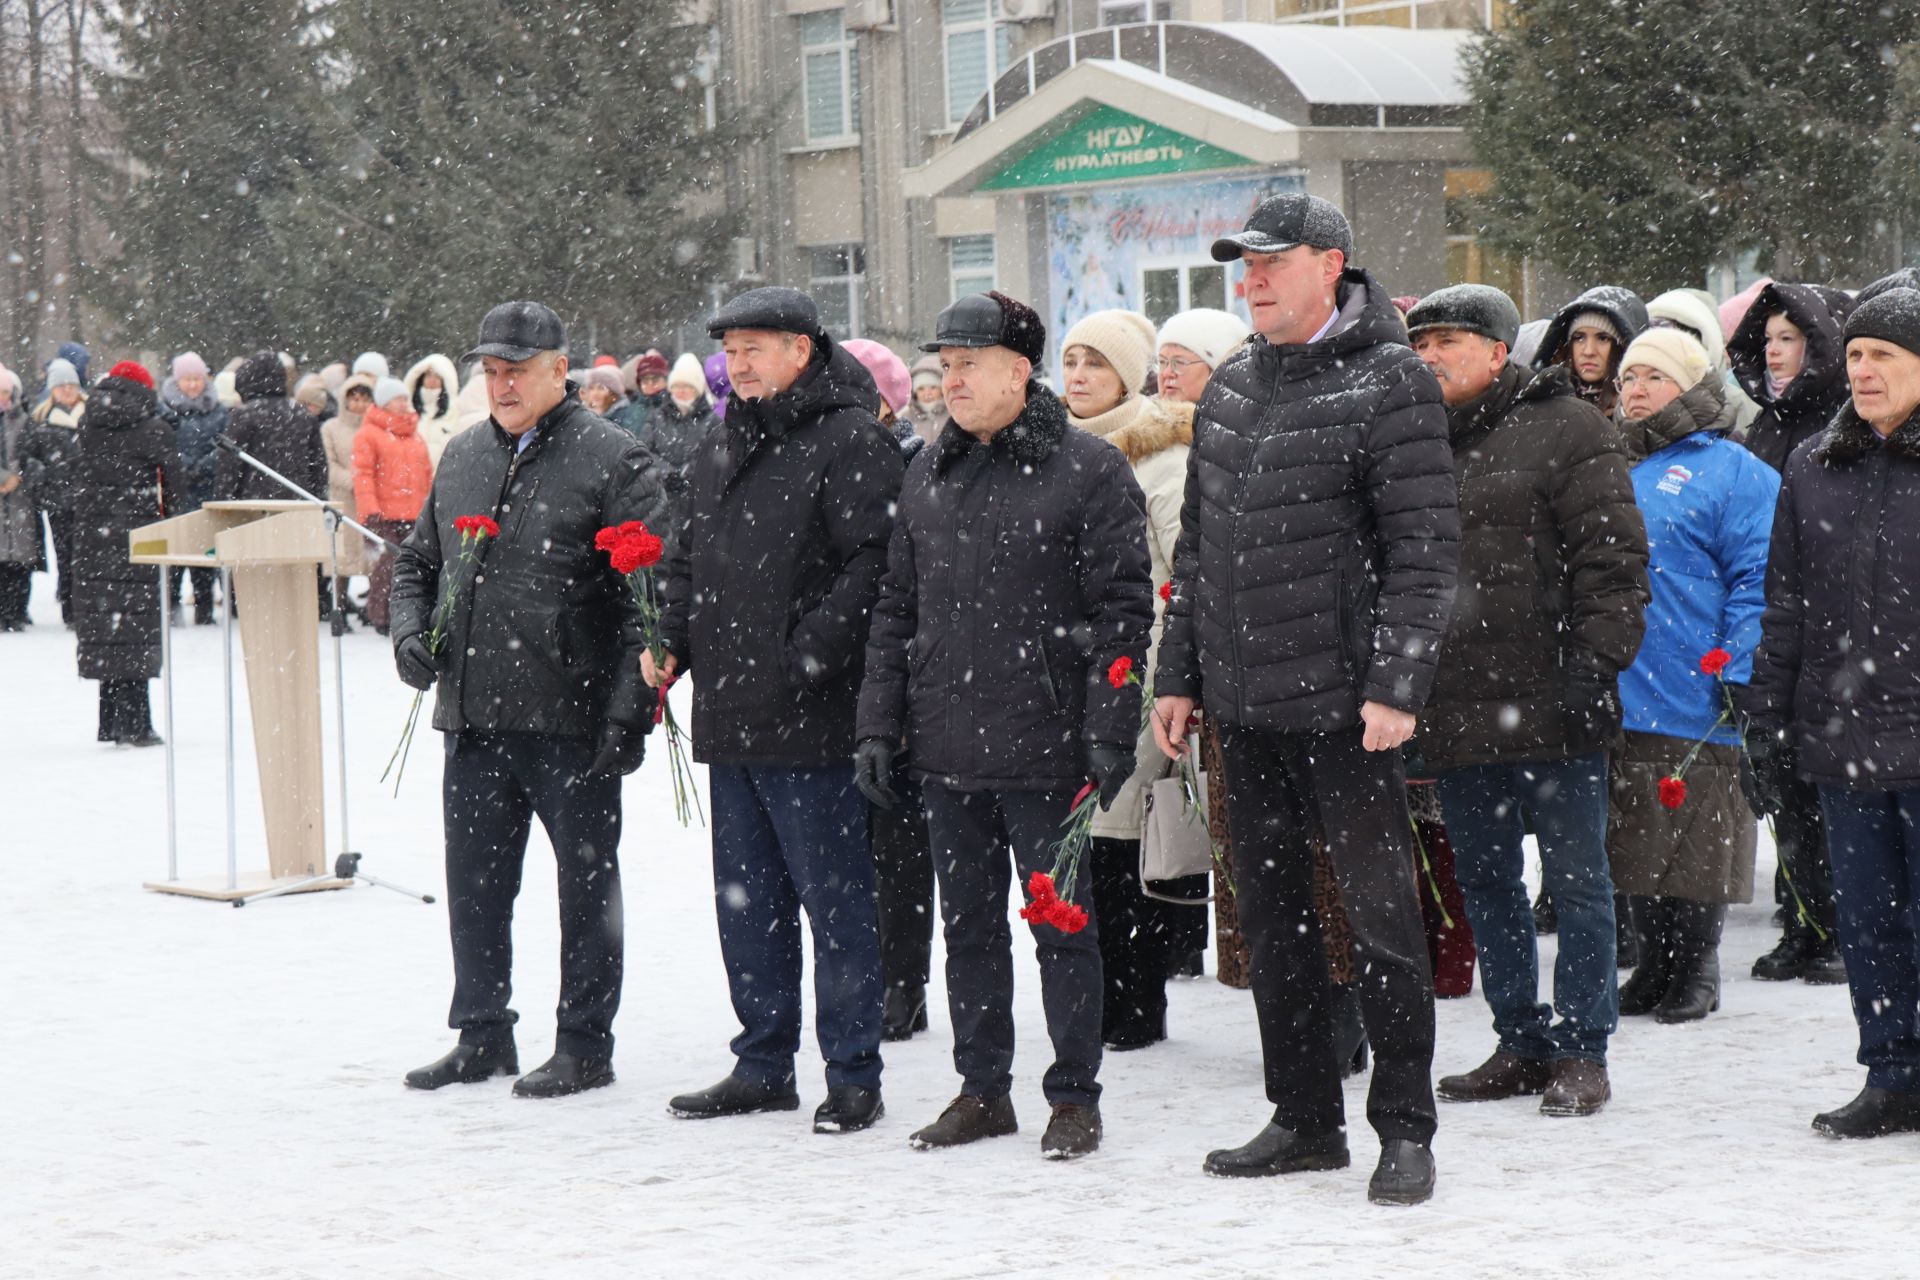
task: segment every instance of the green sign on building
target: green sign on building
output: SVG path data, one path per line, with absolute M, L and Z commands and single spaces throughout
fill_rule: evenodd
M 1241 156 L 1103 104 L 1045 140 L 978 187 L 987 190 L 1042 187 L 1244 167 L 1253 163 Z

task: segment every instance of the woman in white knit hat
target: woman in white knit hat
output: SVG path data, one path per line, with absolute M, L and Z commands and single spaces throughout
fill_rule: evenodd
M 1092 314 L 1068 330 L 1062 341 L 1063 396 L 1075 426 L 1105 439 L 1126 454 L 1147 503 L 1147 531 L 1158 613 L 1144 679 L 1151 684 L 1164 606 L 1157 593 L 1168 581 L 1178 534 L 1193 421 L 1192 405 L 1159 401 L 1143 393 L 1157 344 L 1151 320 L 1136 312 L 1110 310 Z M 1165 1038 L 1166 987 L 1176 920 L 1170 913 L 1205 909 L 1173 907 L 1145 896 L 1137 879 L 1145 787 L 1166 773 L 1167 762 L 1147 732 L 1137 745 L 1135 774 L 1112 806 L 1098 814 L 1093 825 L 1093 884 L 1104 973 L 1103 1040 L 1110 1050 L 1137 1049 Z M 1206 889 L 1179 882 L 1155 884 L 1156 890 L 1203 897 Z
M 1198 307 L 1175 315 L 1160 328 L 1157 339 L 1159 397 L 1167 401 L 1196 403 L 1213 371 L 1250 336 L 1249 323 L 1226 311 Z

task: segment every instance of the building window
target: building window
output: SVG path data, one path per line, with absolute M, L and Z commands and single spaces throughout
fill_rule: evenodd
M 823 327 L 836 338 L 859 337 L 862 332 L 862 300 L 864 289 L 864 251 L 861 245 L 837 245 L 811 248 L 809 290 L 817 305 Z
M 991 290 L 996 287 L 994 238 L 991 234 L 951 238 L 948 242 L 950 270 L 950 301 Z
M 1210 260 L 1190 263 L 1150 263 L 1141 270 L 1141 310 L 1159 327 L 1175 314 L 1195 308 L 1227 309 L 1228 297 L 1227 268 Z
M 1098 21 L 1100 26 L 1107 27 L 1155 21 L 1170 21 L 1172 16 L 1172 0 L 1100 0 L 1098 8 Z
M 806 138 L 809 143 L 843 142 L 857 138 L 859 131 L 859 87 L 854 42 L 844 29 L 842 12 L 835 10 L 804 15 L 799 19 L 803 62 Z
M 1015 26 L 1001 19 L 1001 0 L 942 0 L 941 11 L 943 27 L 948 123 L 958 125 L 986 93 L 992 81 L 1012 65 Z

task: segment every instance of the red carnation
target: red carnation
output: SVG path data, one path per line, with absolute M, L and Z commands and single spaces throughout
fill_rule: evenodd
M 476 514 L 457 517 L 453 523 L 455 531 L 463 537 L 498 537 L 500 530 L 499 524 L 491 517 Z
M 1700 668 L 1705 675 L 1719 677 L 1732 660 L 1732 656 L 1725 648 L 1715 647 L 1707 652 L 1700 660 Z
M 1658 797 L 1661 805 L 1669 809 L 1677 809 L 1683 805 L 1687 796 L 1687 785 L 1683 777 L 1675 776 L 1668 776 L 1660 779 L 1658 785 Z
M 1130 683 L 1134 662 L 1129 656 L 1120 656 L 1110 665 L 1107 676 L 1110 685 L 1115 689 L 1119 689 Z
M 1161 585 L 1158 593 L 1161 600 L 1170 602 L 1172 591 L 1172 585 L 1170 581 Z
M 1063 932 L 1071 934 L 1082 931 L 1088 922 L 1088 914 L 1084 908 L 1075 904 L 1064 902 L 1054 902 L 1054 909 L 1048 922 Z

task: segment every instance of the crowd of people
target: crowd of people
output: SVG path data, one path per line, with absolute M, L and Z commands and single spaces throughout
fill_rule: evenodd
M 1850 986 L 1866 1088 L 1812 1125 L 1843 1139 L 1920 1130 L 1920 435 L 1920 276 L 1905 270 L 1857 291 L 1766 280 L 1725 303 L 1686 288 L 1649 299 L 1603 284 L 1529 325 L 1506 293 L 1478 284 L 1398 299 L 1360 266 L 1346 218 L 1317 197 L 1270 197 L 1212 255 L 1241 265 L 1246 313 L 1088 314 L 1053 343 L 1032 307 L 996 291 L 955 301 L 909 364 L 884 344 L 828 334 L 804 291 L 759 287 L 729 300 L 710 321 L 719 352 L 570 366 L 562 321 L 538 302 L 501 304 L 460 363 L 428 355 L 399 380 L 376 353 L 305 378 L 265 350 L 220 375 L 186 352 L 160 389 L 133 363 L 88 386 L 85 351 L 62 350 L 32 406 L 0 372 L 0 625 L 18 625 L 46 513 L 84 676 L 102 680 L 102 738 L 141 743 L 159 586 L 124 566 L 125 528 L 212 497 L 274 496 L 210 444 L 223 433 L 398 544 L 376 567 L 364 610 L 446 735 L 447 860 L 458 1045 L 406 1079 L 421 1090 L 515 1074 L 517 1095 L 552 1098 L 613 1083 L 613 1019 L 621 997 L 620 777 L 641 767 L 673 681 L 692 681 L 691 750 L 707 766 L 716 914 L 738 1032 L 725 1076 L 668 1102 L 687 1120 L 797 1109 L 804 916 L 827 1089 L 815 1131 L 862 1131 L 882 1117 L 882 1045 L 925 1030 L 936 901 L 960 1093 L 911 1143 L 941 1149 L 1015 1132 L 1010 890 L 1032 926 L 1050 1046 L 1043 1155 L 1071 1160 L 1100 1146 L 1100 1060 L 1167 1037 L 1167 981 L 1201 971 L 1210 894 L 1220 980 L 1251 988 L 1273 1115 L 1249 1142 L 1206 1155 L 1209 1174 L 1259 1177 L 1349 1164 L 1341 1079 L 1372 1067 L 1366 1115 L 1382 1140 L 1369 1197 L 1412 1204 L 1432 1195 L 1437 1105 L 1537 1097 L 1544 1115 L 1591 1116 L 1611 1100 L 1608 1047 L 1621 1015 L 1692 1023 L 1717 1010 L 1726 907 L 1753 900 L 1759 823 L 1777 844 L 1781 938 L 1752 976 Z M 522 1076 L 510 1006 L 510 920 L 534 816 L 559 856 L 563 977 L 554 1056 Z M 1200 763 L 1211 872 L 1149 878 L 1144 860 L 1156 785 Z M 1434 999 L 1467 996 L 1477 964 L 1495 1038 L 1485 1062 L 1433 1082 Z M 632 520 L 663 538 L 656 587 L 636 593 L 599 547 L 601 531 Z M 1086 808 L 1085 875 L 1076 876 L 1062 822 Z M 1549 999 L 1540 997 L 1538 935 L 1560 934 Z M 1527 899 L 1526 834 L 1541 858 L 1540 898 Z M 194 579 L 195 616 L 209 619 L 212 583 Z

